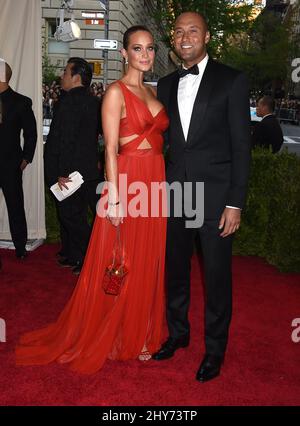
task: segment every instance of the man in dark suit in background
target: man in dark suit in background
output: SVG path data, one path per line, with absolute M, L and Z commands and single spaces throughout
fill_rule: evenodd
M 275 153 L 279 152 L 283 143 L 283 133 L 279 123 L 277 119 L 273 114 L 274 113 L 275 103 L 273 98 L 269 96 L 264 96 L 257 101 L 256 109 L 256 113 L 258 117 L 262 117 L 262 121 L 255 123 L 252 133 L 252 146 L 259 146 L 267 148 L 272 147 L 272 152 Z
M 90 236 L 90 228 L 87 215 L 90 191 L 96 188 L 95 181 L 99 180 L 98 157 L 98 139 L 100 128 L 100 106 L 98 98 L 90 94 L 89 89 L 92 77 L 92 72 L 89 65 L 83 58 L 70 58 L 62 76 L 61 83 L 62 88 L 66 93 L 56 106 L 54 114 L 46 144 L 44 157 L 45 161 L 45 174 L 47 182 L 50 186 L 58 181 L 60 187 L 68 188 L 69 176 L 72 172 L 77 171 L 83 176 L 84 183 L 74 194 L 57 204 L 58 215 L 61 227 L 62 247 L 61 251 L 62 257 L 59 261 L 60 265 L 71 267 L 76 275 L 80 272 Z
M 0 78 L 0 186 L 2 189 L 7 208 L 11 235 L 16 251 L 16 256 L 21 259 L 26 258 L 27 226 L 24 207 L 24 198 L 22 184 L 22 174 L 27 165 L 32 162 L 35 150 L 37 138 L 36 121 L 32 109 L 32 103 L 31 99 L 16 92 L 10 88 L 9 83 L 12 73 L 11 67 L 5 62 L 5 78 Z M 24 145 L 21 148 L 20 138 L 21 130 L 23 130 Z
M 199 196 L 195 188 L 197 182 L 204 182 L 204 221 L 202 226 L 195 229 L 186 227 L 186 217 L 177 217 L 171 201 L 167 232 L 167 317 L 169 332 L 169 337 L 158 352 L 153 355 L 153 359 L 160 360 L 172 357 L 177 349 L 188 346 L 190 337 L 190 327 L 188 319 L 188 312 L 190 300 L 190 261 L 193 251 L 193 242 L 197 232 L 201 240 L 205 278 L 205 340 L 206 352 L 196 376 L 197 381 L 204 382 L 217 376 L 220 372 L 226 348 L 231 317 L 231 270 L 233 233 L 239 228 L 242 209 L 245 201 L 250 159 L 250 117 L 248 85 L 244 74 L 209 58 L 205 49 L 210 37 L 206 21 L 202 15 L 194 12 L 185 12 L 176 19 L 174 34 L 174 46 L 178 56 L 182 59 L 184 68 L 161 79 L 158 84 L 158 97 L 166 108 L 171 123 L 166 135 L 169 146 L 169 162 L 167 168 L 167 180 L 169 184 L 176 182 L 193 182 L 192 198 L 184 193 L 184 204 L 194 202 Z

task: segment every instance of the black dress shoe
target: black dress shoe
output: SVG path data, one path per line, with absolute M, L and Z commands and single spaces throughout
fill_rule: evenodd
M 82 262 L 77 262 L 75 267 L 72 270 L 73 274 L 78 275 L 80 274 L 82 267 Z
M 223 362 L 223 358 L 222 356 L 218 356 L 206 354 L 200 366 L 195 379 L 201 382 L 205 382 L 211 380 L 216 377 L 220 374 L 221 366 Z
M 24 250 L 16 250 L 16 257 L 21 260 L 24 260 L 28 255 L 27 251 L 25 250 L 27 249 L 22 249 Z
M 159 351 L 155 353 L 152 355 L 152 359 L 157 360 L 163 360 L 171 358 L 174 354 L 177 349 L 187 347 L 189 344 L 189 336 L 185 336 L 180 338 L 176 339 L 169 337 L 167 341 L 163 344 Z
M 61 250 L 57 252 L 56 255 L 58 257 L 63 258 L 67 258 L 67 255 Z

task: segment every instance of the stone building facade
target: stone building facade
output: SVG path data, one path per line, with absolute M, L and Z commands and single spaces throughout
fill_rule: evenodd
M 84 58 L 88 61 L 93 64 L 94 73 L 93 78 L 94 81 L 103 81 L 103 50 L 94 49 L 94 39 L 105 39 L 104 22 L 101 21 L 95 25 L 88 22 L 82 15 L 83 12 L 104 12 L 100 0 L 74 0 L 74 4 L 72 8 L 75 18 L 81 29 L 83 39 L 74 41 L 68 43 L 55 41 L 54 34 L 59 19 L 58 12 L 62 2 L 61 0 L 41 0 L 42 12 L 42 27 L 44 52 L 49 58 L 51 63 L 57 67 L 59 73 L 64 67 L 68 58 L 72 56 L 79 56 Z M 148 75 L 148 79 L 155 80 L 173 70 L 174 66 L 169 58 L 169 49 L 162 40 L 163 37 L 162 30 L 155 22 L 153 15 L 156 5 L 156 0 L 105 0 L 102 4 L 108 3 L 109 11 L 109 32 L 108 39 L 118 40 L 118 50 L 110 50 L 108 53 L 108 83 L 121 77 L 123 72 L 123 64 L 121 55 L 119 51 L 122 47 L 122 41 L 123 35 L 127 28 L 133 25 L 140 24 L 146 25 L 153 33 L 156 41 L 157 49 L 156 61 L 154 71 Z M 69 19 L 70 15 L 65 12 L 65 19 Z

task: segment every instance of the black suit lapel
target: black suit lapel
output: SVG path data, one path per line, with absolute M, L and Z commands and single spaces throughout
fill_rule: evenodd
M 178 98 L 177 98 L 179 79 L 179 75 L 180 74 L 176 73 L 172 84 L 171 87 L 170 102 L 168 112 L 171 119 L 171 124 L 173 131 L 174 129 L 174 134 L 178 135 L 178 139 L 182 141 L 185 145 L 185 139 L 182 127 L 181 122 L 178 106 Z
M 214 61 L 211 59 L 209 59 L 205 70 L 198 90 L 193 109 L 187 139 L 187 143 L 190 143 L 195 135 L 196 133 L 198 138 L 201 131 L 203 121 L 210 96 L 215 80 L 215 72 Z

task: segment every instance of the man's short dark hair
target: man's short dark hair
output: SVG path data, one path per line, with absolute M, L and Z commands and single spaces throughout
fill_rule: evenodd
M 82 58 L 78 57 L 72 57 L 68 60 L 68 64 L 72 64 L 71 74 L 72 76 L 76 75 L 80 75 L 82 84 L 83 86 L 88 88 L 90 86 L 92 78 L 92 71 L 91 67 L 87 61 Z
M 202 21 L 204 25 L 205 31 L 209 31 L 208 19 L 206 17 L 204 13 L 197 11 L 193 11 L 185 10 L 181 12 L 180 15 L 177 16 L 176 20 L 182 15 L 188 13 L 193 14 L 199 17 Z M 176 23 L 176 21 L 174 22 Z
M 275 106 L 275 101 L 273 97 L 266 95 L 259 99 L 260 103 L 267 107 L 270 112 L 274 112 Z

